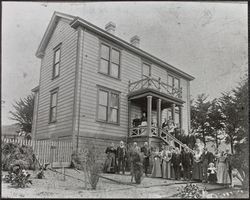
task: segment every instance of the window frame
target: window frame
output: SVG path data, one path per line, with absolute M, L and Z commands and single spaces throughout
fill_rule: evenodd
M 59 77 L 60 73 L 61 56 L 61 48 L 62 43 L 58 44 L 54 49 L 53 47 L 53 63 L 52 76 L 52 80 L 53 80 Z M 60 51 L 59 54 L 59 61 L 57 62 L 55 62 L 56 56 L 56 52 L 59 51 Z M 58 73 L 59 74 L 55 75 L 55 67 L 58 63 Z
M 182 88 L 180 86 L 180 78 L 172 74 L 169 74 L 168 72 L 168 79 L 167 77 L 168 85 L 172 87 L 172 92 L 174 89 L 178 89 Z M 175 84 L 175 80 L 178 80 L 178 87 L 176 88 L 174 82 Z M 170 85 L 169 82 L 169 76 L 172 77 L 172 82 Z
M 96 113 L 96 121 L 99 122 L 107 124 L 118 125 L 120 125 L 120 96 L 121 92 L 113 89 L 108 88 L 103 86 L 97 85 L 97 96 Z M 108 93 L 107 101 L 107 105 L 106 120 L 99 119 L 99 108 L 100 104 L 99 99 L 100 95 L 100 91 L 103 91 Z M 109 115 L 110 117 L 111 107 L 111 94 L 114 94 L 118 96 L 118 100 L 117 117 L 117 122 L 113 122 L 111 121 Z M 115 109 L 114 107 L 113 109 Z
M 144 61 L 142 61 L 142 75 L 142 79 L 147 78 L 151 76 L 152 76 L 152 68 L 151 63 Z M 144 75 L 144 66 L 143 68 L 144 65 L 148 65 L 149 67 L 149 76 Z
M 50 99 L 49 114 L 49 124 L 54 123 L 58 122 L 57 121 L 57 114 L 58 100 L 58 96 L 59 88 L 56 88 L 50 91 Z M 55 93 L 56 95 L 56 106 L 53 106 L 52 108 L 52 97 Z M 52 120 L 52 109 L 55 108 L 55 120 Z
M 122 53 L 121 49 L 120 49 L 114 45 L 101 41 L 99 47 L 99 66 L 98 73 L 100 73 L 101 74 L 117 80 L 121 80 L 121 59 Z M 117 65 L 118 64 L 114 63 L 112 59 L 112 54 L 113 50 L 119 52 L 119 58 L 118 73 L 118 77 L 114 76 L 111 75 L 111 66 L 113 62 L 115 65 Z M 104 58 L 102 58 L 102 45 L 109 47 L 109 60 L 107 60 Z M 100 70 L 101 68 L 101 61 L 102 59 L 106 61 L 108 61 L 108 73 L 105 73 Z

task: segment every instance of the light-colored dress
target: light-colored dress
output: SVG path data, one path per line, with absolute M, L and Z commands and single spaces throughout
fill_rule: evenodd
M 163 149 L 161 156 L 163 160 L 162 163 L 162 178 L 165 178 L 170 179 L 171 177 L 171 163 L 172 153 L 170 151 L 164 150 Z
M 228 166 L 226 157 L 222 156 L 218 158 L 217 174 L 217 183 L 224 184 L 230 184 L 230 179 L 228 171 Z
M 155 152 L 153 156 L 153 167 L 151 177 L 162 177 L 161 162 L 160 154 L 159 152 Z

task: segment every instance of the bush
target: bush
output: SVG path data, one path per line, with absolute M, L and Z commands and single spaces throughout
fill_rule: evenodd
M 2 169 L 5 170 L 10 170 L 11 165 L 19 164 L 22 168 L 23 169 L 33 169 L 35 168 L 33 156 L 33 151 L 32 147 L 30 147 L 23 145 L 22 146 L 19 144 L 8 142 L 10 143 L 4 143 L 2 147 Z
M 30 174 L 18 164 L 14 164 L 16 165 L 11 165 L 9 172 L 8 170 L 8 175 L 6 175 L 3 179 L 5 182 L 10 183 L 15 186 L 17 187 L 21 187 L 21 188 L 25 187 L 29 184 L 32 184 L 32 181 L 30 179 Z
M 199 198 L 197 199 L 203 198 L 203 191 L 205 191 L 200 188 L 195 184 L 188 183 L 185 187 L 178 188 L 177 191 L 179 191 L 176 196 L 182 198 L 187 199 L 191 199 L 195 198 L 195 199 Z
M 93 144 L 91 148 L 88 148 L 87 155 L 86 161 L 87 160 L 86 166 L 88 178 L 90 184 L 92 188 L 92 189 L 96 189 L 97 184 L 99 180 L 99 175 L 101 171 L 101 165 L 102 164 L 98 163 L 98 155 L 97 153 L 94 145 Z

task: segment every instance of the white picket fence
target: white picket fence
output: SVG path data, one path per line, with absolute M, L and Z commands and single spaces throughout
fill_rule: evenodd
M 17 143 L 21 145 L 31 146 L 37 158 L 41 164 L 48 163 L 50 163 L 52 167 L 69 167 L 71 162 L 71 156 L 73 152 L 73 146 L 72 141 L 62 141 L 56 140 L 58 141 L 46 140 L 30 140 L 18 139 L 2 138 L 2 144 L 5 143 L 9 142 L 13 143 Z

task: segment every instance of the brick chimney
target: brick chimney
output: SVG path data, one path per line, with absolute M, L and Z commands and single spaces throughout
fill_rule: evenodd
M 136 35 L 134 36 L 130 39 L 130 43 L 134 46 L 138 48 L 139 48 L 140 40 L 139 36 Z
M 107 23 L 105 26 L 105 30 L 110 33 L 113 34 L 115 34 L 115 30 L 116 26 L 115 23 L 111 22 Z

